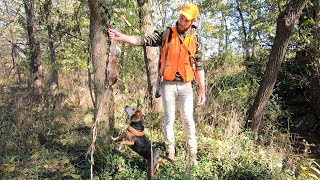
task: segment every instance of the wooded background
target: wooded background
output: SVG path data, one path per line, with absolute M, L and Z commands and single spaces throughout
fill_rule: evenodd
M 111 179 L 137 178 L 142 179 L 147 177 L 142 159 L 127 148 L 124 153 L 117 151 L 117 145 L 109 140 L 110 135 L 115 136 L 126 128 L 128 122 L 122 109 L 125 105 L 142 106 L 145 114 L 145 126 L 153 141 L 163 142 L 162 127 L 162 109 L 161 100 L 154 97 L 156 87 L 159 55 L 159 47 L 133 47 L 120 42 L 110 41 L 107 32 L 110 27 L 126 34 L 144 35 L 174 25 L 181 7 L 188 1 L 127 0 L 123 1 L 109 0 L 22 0 L 2 0 L 0 4 L 0 95 L 0 177 L 7 179 L 15 178 L 30 179 L 60 178 L 85 179 L 92 177 Z M 280 0 L 276 1 L 264 0 L 228 0 L 224 1 L 212 0 L 194 0 L 201 10 L 197 23 L 197 30 L 202 39 L 203 47 L 203 57 L 206 75 L 207 101 L 204 107 L 195 107 L 195 115 L 199 145 L 199 166 L 191 171 L 185 171 L 185 146 L 179 117 L 175 126 L 178 153 L 176 167 L 165 162 L 161 167 L 157 179 L 183 179 L 189 177 L 209 179 L 317 179 L 320 175 L 319 157 L 320 79 L 320 0 Z M 197 93 L 197 87 L 195 82 L 194 89 Z

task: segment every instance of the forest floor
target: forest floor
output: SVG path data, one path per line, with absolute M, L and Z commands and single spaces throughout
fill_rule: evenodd
M 45 104 L 52 100 L 44 98 L 40 102 L 31 100 L 27 89 L 20 89 L 16 87 L 10 87 L 0 86 L 1 95 L 0 102 L 1 122 L 0 126 L 1 144 L 0 179 L 43 179 L 47 178 L 54 179 L 90 179 L 90 164 L 87 152 L 92 140 L 91 128 L 92 120 L 92 109 L 86 106 L 76 105 L 78 101 L 74 98 L 61 95 L 64 99 L 59 106 L 52 107 Z M 256 153 L 251 143 L 252 141 L 246 137 L 240 137 L 235 141 L 226 139 L 223 134 L 218 132 L 207 136 L 199 134 L 199 147 L 204 148 L 199 151 L 201 163 L 195 177 L 203 177 L 212 178 L 217 176 L 222 178 L 229 177 L 248 178 L 269 177 L 267 163 L 278 163 L 279 158 L 274 161 L 268 160 L 278 155 L 268 154 L 268 149 L 258 149 L 262 154 Z M 94 173 L 100 177 L 119 179 L 133 176 L 143 180 L 146 176 L 144 160 L 126 148 L 126 154 L 118 153 L 116 143 L 109 147 L 102 147 L 103 143 L 98 142 L 95 157 L 95 164 Z M 303 154 L 319 161 L 320 157 L 320 145 L 318 136 L 296 130 L 292 132 L 291 142 L 295 152 L 299 155 Z M 178 146 L 177 167 L 171 167 L 168 162 L 162 166 L 160 179 L 167 177 L 176 178 L 186 178 L 185 165 L 184 144 L 179 141 Z M 177 137 L 182 140 L 180 130 Z M 244 149 L 240 151 L 234 151 L 240 148 Z M 123 126 L 119 126 L 120 131 Z

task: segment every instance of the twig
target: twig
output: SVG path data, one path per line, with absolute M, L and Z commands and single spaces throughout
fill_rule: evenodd
M 92 58 L 91 47 L 90 43 L 89 42 L 88 50 L 89 54 L 87 63 L 88 79 L 88 83 L 90 95 L 94 108 L 95 110 L 96 106 L 95 101 L 93 94 L 92 85 L 91 77 L 90 64 Z
M 86 154 L 86 157 L 90 152 L 90 166 L 91 180 L 93 179 L 93 174 L 94 156 L 95 148 L 95 144 L 97 137 L 97 128 L 100 122 L 101 119 L 102 107 L 103 102 L 104 104 L 105 98 L 113 84 L 110 84 L 110 78 L 111 77 L 107 76 L 107 82 L 105 85 L 105 90 L 101 100 L 98 105 L 99 106 L 95 105 L 95 109 L 98 108 L 97 114 L 95 117 L 95 123 L 93 124 L 92 133 L 92 142 Z M 106 104 L 107 107 L 109 107 L 109 101 L 107 101 Z M 110 63 L 111 59 L 109 55 L 109 59 L 108 63 Z M 113 45 L 111 41 L 110 47 L 111 46 Z M 96 100 L 94 104 L 98 103 L 97 102 Z
M 152 133 L 153 129 L 153 121 L 151 121 L 151 128 L 150 135 L 150 139 L 151 147 L 150 145 L 151 149 L 151 165 L 149 165 L 150 167 L 151 180 L 153 179 L 153 173 L 154 175 L 153 169 L 154 171 L 153 166 L 154 168 L 154 163 L 153 152 L 154 154 L 153 149 L 153 137 Z M 149 170 L 150 169 L 146 170 L 149 171 Z

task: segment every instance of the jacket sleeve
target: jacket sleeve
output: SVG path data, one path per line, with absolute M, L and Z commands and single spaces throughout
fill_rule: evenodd
M 142 36 L 140 37 L 143 39 L 144 43 L 143 45 L 148 46 L 163 46 L 163 44 L 165 40 L 166 36 L 168 33 L 170 29 L 169 28 L 165 28 L 167 29 L 163 31 L 155 30 L 153 33 Z
M 161 38 L 162 32 L 161 32 L 157 30 L 156 29 L 153 33 L 141 36 L 144 42 L 144 44 L 142 45 L 149 46 L 161 46 Z
M 196 49 L 195 59 L 196 71 L 203 70 L 204 68 L 202 56 L 203 56 L 202 42 L 200 36 L 198 35 L 196 35 L 197 41 L 197 51 Z

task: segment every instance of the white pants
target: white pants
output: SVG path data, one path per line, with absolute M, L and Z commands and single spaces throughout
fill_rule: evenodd
M 194 109 L 193 100 L 193 92 L 191 82 L 187 83 L 182 82 L 178 81 L 163 81 L 161 92 L 162 99 L 163 103 L 164 115 L 164 137 L 166 148 L 167 153 L 174 154 L 175 152 L 174 144 L 175 144 L 174 130 L 174 126 L 176 107 L 176 102 L 177 100 L 180 112 L 184 130 L 185 138 L 188 148 L 190 154 L 197 154 L 197 142 L 195 132 L 195 124 L 193 114 Z

